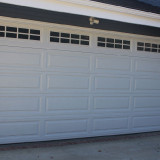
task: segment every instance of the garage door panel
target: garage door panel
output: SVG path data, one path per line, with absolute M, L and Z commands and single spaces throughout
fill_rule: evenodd
M 150 58 L 146 59 L 147 58 L 143 59 L 145 58 L 141 59 L 143 58 L 139 59 L 136 59 L 135 62 L 135 71 L 138 72 L 142 72 L 140 73 L 145 72 L 149 72 L 153 74 L 154 73 L 158 73 L 160 72 L 159 67 L 160 69 L 160 59 L 156 58 L 158 59 L 148 59 Z
M 105 55 L 106 56 L 101 56 L 97 57 L 96 55 L 95 60 L 95 65 L 96 63 L 95 68 L 96 72 L 101 72 L 110 71 L 114 72 L 115 71 L 119 71 L 123 72 L 121 71 L 125 72 L 128 71 L 128 73 L 131 69 L 131 59 L 128 57 L 121 56 L 117 56 Z
M 153 95 L 151 96 L 142 96 L 134 97 L 134 107 L 135 111 L 137 109 L 145 110 L 143 111 L 147 110 L 160 109 L 160 97 L 158 96 L 153 97 Z
M 94 96 L 94 109 L 97 110 L 115 110 L 113 111 L 117 110 L 115 111 L 120 110 L 129 109 L 130 105 L 130 100 L 131 100 L 129 96 L 124 97 L 118 96 Z
M 4 122 L 0 122 L 0 138 L 8 138 L 13 137 L 30 136 L 38 136 L 39 134 L 39 122 L 37 121 L 29 122 L 23 120 L 23 119 L 20 121 Z
M 61 89 L 82 90 L 88 90 L 89 88 L 89 77 L 85 76 L 69 75 L 58 75 L 54 76 L 52 75 L 48 75 L 47 77 L 48 83 L 47 85 L 49 90 L 58 89 L 58 90 Z
M 142 117 L 134 117 L 133 120 L 133 127 L 136 128 L 146 128 L 159 127 L 160 129 L 160 116 L 150 116 L 146 117 L 140 116 Z
M 160 91 L 160 78 L 151 78 L 145 77 L 147 78 L 139 78 L 135 79 L 135 91 L 144 91 L 148 90 L 155 91 Z
M 49 96 L 47 97 L 46 98 L 46 108 L 47 112 L 51 112 L 52 111 L 56 112 L 57 111 L 62 112 L 66 112 L 64 113 L 71 111 L 78 111 L 78 112 L 82 110 L 88 110 L 89 108 L 89 97 L 87 96 Z
M 23 90 L 28 89 L 40 89 L 41 87 L 41 75 L 30 74 L 26 75 L 28 74 L 23 75 L 25 74 L 0 74 L 0 88 L 5 89 L 16 89 L 20 90 L 19 89 Z
M 30 47 L 29 48 L 17 47 L 4 46 L 0 46 L 1 50 L 0 48 L 0 67 L 19 70 L 24 69 L 30 69 L 28 70 L 34 69 L 38 70 L 42 69 L 43 61 L 43 51 L 40 49 L 34 49 Z
M 1 112 L 0 114 L 4 114 L 4 112 L 10 113 L 15 112 L 36 112 L 40 111 L 41 99 L 41 97 L 35 96 L 0 96 L 0 112 Z
M 50 120 L 45 122 L 45 134 L 48 135 L 65 134 L 82 133 L 86 133 L 87 131 L 87 126 L 88 120 L 86 119 L 66 119 L 62 120 L 52 120 L 54 121 Z
M 114 90 L 118 91 L 116 90 L 123 91 L 129 91 L 130 89 L 130 78 L 128 77 L 115 77 L 107 76 L 109 77 L 96 76 L 95 79 L 95 90 L 98 91 L 103 91 Z
M 52 55 L 51 53 L 48 54 L 48 58 L 47 66 L 48 70 L 52 70 L 54 71 L 59 70 L 57 71 L 74 72 L 85 72 L 85 73 L 90 71 L 90 56 L 86 56 L 85 54 L 81 55 L 80 52 L 78 55 L 75 51 L 74 53 L 65 51 L 61 52 L 58 52 L 59 54 L 58 53 L 57 55 L 57 51 L 53 51 Z M 56 54 L 53 53 L 55 52 Z
M 93 121 L 93 131 L 95 132 L 102 131 L 106 131 L 121 130 L 128 129 L 128 120 L 129 122 L 128 118 L 120 118 L 122 117 L 118 118 L 116 117 L 114 118 L 95 118 Z
M 42 53 L 33 54 L 23 53 L 15 53 L 11 52 L 13 53 L 0 53 L 0 66 L 7 67 L 5 68 L 10 67 L 14 67 L 16 69 L 23 69 L 18 67 L 22 67 L 26 69 L 30 69 L 31 67 L 36 69 L 41 69 L 42 63 Z
M 18 54 L 22 53 L 23 55 L 23 53 L 28 54 L 26 53 L 30 54 L 34 54 L 41 53 L 44 51 L 40 48 L 34 48 L 31 46 L 27 47 L 19 46 L 11 46 L 9 43 L 6 47 L 6 45 L 1 45 L 0 48 L 1 48 L 0 52 L 3 53 L 20 53 Z M 26 42 L 27 44 L 27 41 Z M 33 41 L 32 42 L 33 44 Z M 34 42 L 35 44 L 35 41 Z

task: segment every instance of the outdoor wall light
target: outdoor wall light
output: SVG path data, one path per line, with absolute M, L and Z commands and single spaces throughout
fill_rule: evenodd
M 99 24 L 99 20 L 93 17 L 90 17 L 89 19 L 90 25 L 97 24 Z

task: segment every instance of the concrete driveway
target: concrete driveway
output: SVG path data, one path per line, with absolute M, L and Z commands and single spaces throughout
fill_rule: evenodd
M 160 160 L 160 132 L 152 132 L 154 133 L 149 133 L 129 135 L 116 136 L 104 137 L 93 138 L 79 139 L 70 140 L 54 141 L 46 142 L 30 143 L 16 144 L 4 145 L 0 145 L 0 160 Z

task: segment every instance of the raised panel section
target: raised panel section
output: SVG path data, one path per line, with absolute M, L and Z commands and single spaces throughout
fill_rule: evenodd
M 129 108 L 130 98 L 128 97 L 115 97 L 107 96 L 109 97 L 103 96 L 105 97 L 100 97 L 96 96 L 98 97 L 94 97 L 94 109 L 106 109 L 106 110 L 110 109 L 108 110 L 112 109 L 110 110 L 123 109 L 127 109 Z
M 4 96 L 0 97 L 0 112 L 10 112 L 25 111 L 25 112 L 28 111 L 39 111 L 40 107 L 40 97 L 34 97 L 36 96 L 29 97 L 31 96 L 26 97 L 22 96 L 11 96 L 3 97 Z
M 1 46 L 0 53 L 0 66 L 2 67 L 14 69 L 31 69 L 31 67 L 33 71 L 33 67 L 35 69 L 41 69 L 42 67 L 42 65 L 43 53 L 41 49 L 37 49 L 22 47 L 15 47 L 5 46 Z M 12 66 L 13 68 L 11 68 Z
M 66 51 L 60 52 L 59 50 L 58 53 L 60 54 L 57 54 L 57 52 L 58 51 L 53 51 L 53 53 L 51 53 L 48 54 L 48 68 L 54 70 L 62 70 L 70 72 L 72 71 L 72 72 L 76 71 L 76 72 L 80 71 L 78 72 L 88 72 L 90 69 L 90 57 L 88 56 L 83 55 L 83 57 L 80 52 L 79 54 L 74 52 L 74 53 Z M 56 54 L 54 54 L 54 52 L 56 52 Z
M 128 118 L 120 118 L 114 117 L 116 118 L 102 118 L 96 119 L 93 121 L 94 127 L 94 131 L 105 131 L 114 130 L 118 130 L 127 129 L 128 127 Z
M 35 54 L 27 53 L 9 53 L 5 52 L 7 53 L 2 52 L 1 54 L 0 52 L 0 65 L 7 65 L 6 67 L 10 66 L 25 67 L 41 67 L 41 62 L 42 54 L 40 53 Z
M 107 55 L 103 57 L 96 57 L 96 68 L 98 71 L 113 70 L 128 71 L 130 71 L 131 67 L 131 62 L 130 58 L 125 57 L 121 56 L 111 56 Z
M 156 127 L 160 127 L 160 116 L 153 116 L 151 117 L 134 117 L 133 122 L 134 129 L 135 128 L 141 128 L 148 127 L 146 128 Z
M 85 76 L 77 76 L 73 75 L 67 76 L 68 75 L 64 76 L 57 76 L 59 75 L 55 76 L 49 75 L 48 78 L 48 89 L 81 89 L 81 90 L 85 89 L 89 89 L 89 77 Z
M 35 75 L 27 74 L 29 75 L 25 74 L 26 75 L 20 74 L 6 74 L 4 75 L 0 75 L 0 88 L 9 88 L 24 89 L 28 88 L 32 89 L 36 89 L 40 88 L 41 76 L 39 75 Z
M 136 60 L 136 71 L 139 72 L 153 72 L 151 73 L 156 72 L 160 72 L 160 59 L 154 59 L 156 60 L 150 59 L 138 59 L 140 60 Z
M 78 96 L 80 97 L 76 96 L 53 96 L 51 97 L 47 97 L 46 100 L 47 111 L 65 111 L 63 110 L 67 111 L 72 110 L 72 111 L 77 110 L 87 110 L 89 106 L 89 99 L 88 97 Z
M 160 79 L 156 79 L 146 78 L 142 78 L 140 79 L 135 79 L 135 90 L 160 90 Z
M 34 136 L 39 134 L 39 123 L 37 122 L 25 122 L 22 120 L 21 122 L 17 121 L 18 122 L 0 122 L 0 138 L 15 137 L 30 136 Z
M 150 96 L 148 97 L 144 97 L 138 96 L 140 97 L 134 97 L 134 108 L 139 109 L 150 109 L 150 110 L 154 108 L 160 109 L 160 97 L 154 97 Z
M 98 90 L 121 90 L 121 91 L 125 90 L 129 90 L 130 88 L 130 79 L 126 77 L 127 78 L 119 77 L 95 77 L 95 89 Z
M 80 133 L 84 132 L 83 133 L 87 132 L 87 120 L 83 119 L 79 120 L 71 119 L 73 120 L 69 120 L 65 119 L 67 120 L 61 120 L 57 121 L 59 120 L 51 121 L 46 121 L 45 125 L 46 124 L 45 128 L 46 126 L 46 135 L 60 134 L 71 133 Z

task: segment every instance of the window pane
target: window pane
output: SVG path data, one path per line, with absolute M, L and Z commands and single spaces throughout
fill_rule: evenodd
M 57 32 L 50 32 L 50 36 L 52 36 L 59 37 L 59 34 L 61 33 Z
M 142 42 L 138 42 L 137 45 L 140 46 L 144 46 L 144 43 Z
M 145 43 L 146 48 L 147 47 L 151 47 L 151 44 L 149 43 Z
M 0 31 L 5 31 L 5 26 L 0 26 Z
M 20 28 L 17 30 L 21 33 L 29 33 L 29 29 L 21 28 Z
M 61 43 L 69 43 L 69 39 L 61 38 Z
M 145 48 L 145 52 L 146 51 L 150 52 L 152 50 L 149 48 Z
M 81 41 L 81 44 L 84 45 L 89 45 L 89 41 Z
M 17 28 L 13 27 L 7 27 L 7 29 L 6 27 L 7 31 L 12 32 L 17 32 Z
M 28 35 L 20 34 L 19 33 L 18 38 L 23 39 L 28 39 Z
M 102 43 L 98 42 L 98 46 L 103 47 L 105 47 L 105 43 Z
M 98 37 L 98 41 L 105 42 L 105 38 L 101 37 Z
M 109 42 L 114 43 L 114 39 L 108 38 L 107 37 L 107 42 Z
M 0 37 L 4 37 L 5 33 L 4 32 L 0 32 Z
M 109 48 L 114 48 L 114 44 L 109 43 L 108 42 L 106 46 Z
M 33 40 L 40 40 L 40 36 L 36 36 L 30 35 L 30 39 Z
M 11 38 L 17 38 L 17 34 L 13 33 L 6 33 L 6 37 Z
M 122 40 L 116 39 L 115 38 L 115 43 L 119 43 L 122 44 Z
M 61 33 L 61 37 L 64 37 L 69 38 L 70 36 L 70 34 L 66 33 Z
M 152 44 L 153 49 L 154 48 L 157 48 L 159 46 L 156 44 Z
M 50 40 L 50 42 L 59 42 L 59 38 L 55 38 L 51 37 Z
M 40 30 L 36 30 L 32 29 L 30 30 L 30 34 L 33 34 L 40 35 Z
M 89 36 L 83 35 L 81 35 L 81 39 L 85 40 L 89 40 Z
M 116 44 L 115 43 L 115 48 L 117 48 L 121 49 L 122 47 L 122 45 Z
M 130 41 L 124 40 L 123 39 L 123 44 L 127 44 L 130 45 Z
M 138 52 L 139 51 L 143 51 L 145 49 L 142 47 L 137 47 Z
M 75 34 L 71 34 L 71 38 L 79 39 L 80 35 Z
M 74 44 L 79 44 L 79 40 L 71 40 L 71 43 Z
M 152 49 L 152 52 L 157 52 L 157 49 Z

